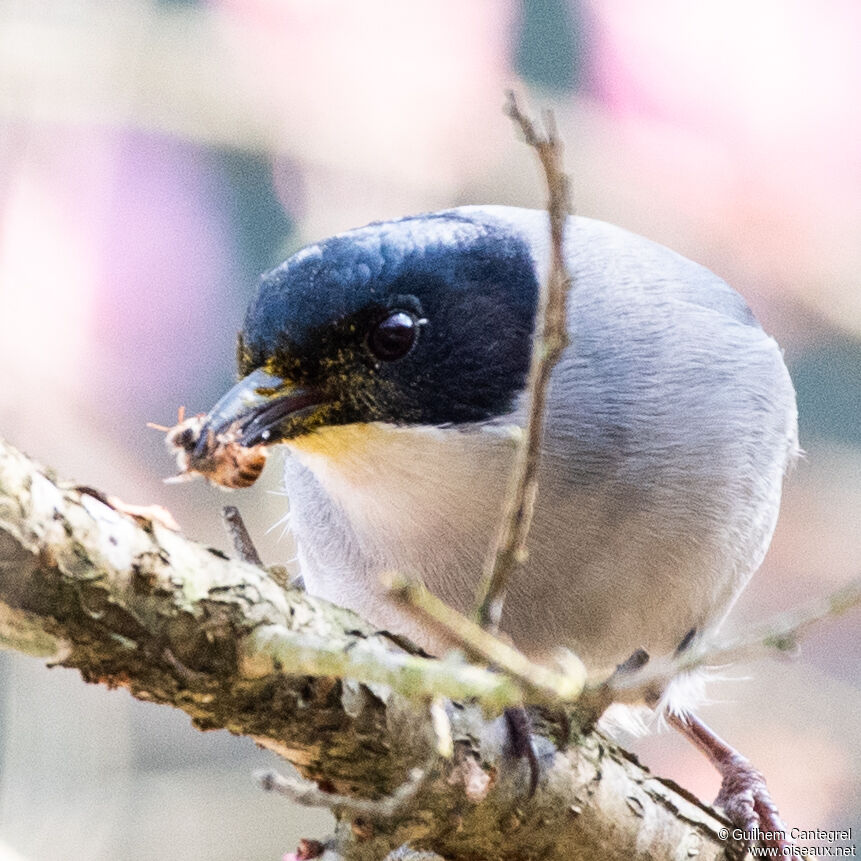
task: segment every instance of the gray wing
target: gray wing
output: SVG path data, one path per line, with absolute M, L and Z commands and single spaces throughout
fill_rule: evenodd
M 586 218 L 570 218 L 565 248 L 573 281 L 569 302 L 570 343 L 553 375 L 543 456 L 544 467 L 533 547 L 564 548 L 565 555 L 538 561 L 525 588 L 532 598 L 545 589 L 549 607 L 560 583 L 552 571 L 562 564 L 577 572 L 572 601 L 581 602 L 595 626 L 621 641 L 653 614 L 652 630 L 680 638 L 690 626 L 707 627 L 718 623 L 765 554 L 776 520 L 784 472 L 797 450 L 795 394 L 779 348 L 762 330 L 742 298 L 713 273 L 664 247 L 616 227 Z M 503 221 L 529 240 L 539 273 L 546 272 L 549 245 L 546 213 L 497 207 L 474 209 L 476 216 Z

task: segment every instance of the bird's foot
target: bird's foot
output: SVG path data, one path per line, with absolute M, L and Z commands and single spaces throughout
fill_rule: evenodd
M 747 759 L 734 751 L 732 756 L 725 760 L 721 768 L 722 781 L 720 791 L 714 803 L 723 809 L 729 819 L 740 828 L 752 832 L 756 829 L 771 830 L 782 830 L 782 821 L 767 789 L 764 777 Z
M 719 793 L 714 803 L 724 810 L 727 817 L 744 835 L 746 845 L 756 841 L 760 846 L 774 849 L 778 857 L 800 861 L 797 855 L 792 853 L 787 838 L 788 831 L 768 790 L 763 775 L 743 756 L 714 733 L 710 728 L 691 714 L 677 715 L 669 714 L 668 721 L 705 753 L 720 773 L 722 780 Z
M 732 750 L 732 756 L 728 758 L 720 771 L 722 778 L 721 788 L 714 804 L 721 807 L 732 822 L 746 834 L 749 843 L 756 840 L 764 847 L 774 848 L 784 858 L 799 859 L 790 850 L 786 839 L 787 829 L 769 792 L 763 775 L 744 757 Z

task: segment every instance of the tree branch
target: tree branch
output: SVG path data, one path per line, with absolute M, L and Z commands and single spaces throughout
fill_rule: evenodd
M 190 541 L 159 523 L 123 514 L 86 491 L 57 483 L 53 476 L 7 444 L 0 442 L 0 630 L 4 643 L 79 670 L 86 681 L 127 688 L 136 697 L 182 708 L 199 729 L 227 728 L 283 755 L 324 793 L 369 800 L 389 796 L 408 783 L 412 769 L 433 762 L 412 801 L 385 822 L 341 816 L 334 845 L 345 859 L 379 859 L 402 843 L 432 850 L 449 859 L 510 857 L 563 859 L 671 857 L 684 845 L 703 859 L 736 858 L 737 848 L 716 836 L 725 823 L 719 816 L 670 783 L 654 777 L 597 732 L 584 735 L 562 753 L 550 739 L 559 737 L 562 725 L 549 716 L 536 713 L 537 744 L 545 771 L 536 796 L 526 799 L 527 766 L 507 753 L 504 725 L 494 717 L 505 704 L 529 697 L 514 679 L 460 662 L 434 660 L 403 652 L 354 615 L 294 590 L 283 590 L 262 570 Z M 449 760 L 433 755 L 439 746 L 428 706 L 431 691 L 465 699 L 446 705 L 455 753 Z

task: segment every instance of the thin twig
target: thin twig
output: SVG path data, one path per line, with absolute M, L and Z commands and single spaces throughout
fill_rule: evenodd
M 779 615 L 745 635 L 726 640 L 706 641 L 676 656 L 651 662 L 635 672 L 615 674 L 588 692 L 586 697 L 603 696 L 607 702 L 632 702 L 658 698 L 671 679 L 682 673 L 706 666 L 726 665 L 745 660 L 760 658 L 774 651 L 786 654 L 795 651 L 802 635 L 812 626 L 861 605 L 861 577 L 858 577 L 828 596 L 816 599 L 803 606 Z
M 237 507 L 230 505 L 222 507 L 222 516 L 225 527 L 234 547 L 237 556 L 243 561 L 253 565 L 262 566 L 262 561 L 255 546 L 242 517 Z
M 430 764 L 422 768 L 413 768 L 408 778 L 391 794 L 380 799 L 364 799 L 323 791 L 312 781 L 285 776 L 273 770 L 256 772 L 253 779 L 266 791 L 273 791 L 285 796 L 294 802 L 307 806 L 323 807 L 334 811 L 340 816 L 362 817 L 371 820 L 377 821 L 390 819 L 397 815 L 417 794 L 426 780 L 430 770 Z
M 509 676 L 531 695 L 529 702 L 576 702 L 585 684 L 587 671 L 579 661 L 573 661 L 568 672 L 560 673 L 540 664 L 534 663 L 520 651 L 448 606 L 419 583 L 391 573 L 386 579 L 390 596 L 422 621 L 431 624 L 472 655 Z
M 525 687 L 507 675 L 461 661 L 420 657 L 389 649 L 381 643 L 368 639 L 355 640 L 347 650 L 342 642 L 309 635 L 303 635 L 279 625 L 260 625 L 238 644 L 241 674 L 247 678 L 265 677 L 279 670 L 291 676 L 327 676 L 350 679 L 367 684 L 382 684 L 414 701 L 440 696 L 455 700 L 475 699 L 492 711 L 523 703 L 526 691 Z M 535 697 L 536 701 L 543 701 L 547 697 Z
M 532 121 L 522 113 L 513 93 L 509 92 L 506 112 L 521 129 L 527 143 L 536 150 L 546 177 L 549 195 L 547 206 L 551 233 L 551 262 L 549 272 L 541 287 L 526 395 L 527 422 L 525 432 L 519 444 L 499 533 L 486 563 L 477 598 L 477 617 L 481 625 L 494 633 L 498 631 L 509 581 L 519 565 L 525 562 L 527 555 L 526 545 L 538 488 L 538 469 L 550 374 L 567 344 L 566 299 L 571 280 L 565 264 L 563 244 L 566 220 L 570 210 L 569 180 L 562 168 L 562 144 L 558 137 L 552 112 L 546 111 L 543 118 L 544 133 L 538 131 Z
M 358 816 L 375 821 L 390 819 L 402 810 L 404 806 L 414 798 L 426 781 L 438 757 L 449 759 L 453 756 L 453 745 L 451 725 L 441 698 L 433 698 L 429 704 L 429 719 L 435 737 L 434 752 L 423 767 L 412 768 L 408 777 L 394 792 L 380 799 L 365 799 L 323 791 L 314 781 L 284 776 L 273 770 L 266 770 L 255 773 L 254 778 L 265 791 L 275 791 L 295 802 L 308 806 L 324 807 L 332 810 L 338 815 Z
M 681 674 L 709 665 L 725 664 L 762 657 L 776 650 L 782 653 L 792 652 L 802 635 L 812 626 L 861 605 L 861 576 L 830 595 L 816 600 L 801 608 L 779 615 L 745 636 L 728 640 L 707 641 L 680 654 L 650 661 L 644 651 L 638 650 L 605 680 L 587 683 L 585 668 L 576 656 L 568 654 L 561 672 L 533 662 L 521 652 L 446 605 L 417 583 L 389 574 L 388 583 L 392 597 L 424 622 L 432 624 L 473 655 L 494 666 L 517 687 L 504 691 L 510 697 L 519 687 L 527 703 L 575 704 L 586 723 L 591 723 L 613 702 L 657 702 L 668 682 Z M 495 700 L 499 705 L 501 692 L 493 691 Z M 461 684 L 452 677 L 447 683 Z

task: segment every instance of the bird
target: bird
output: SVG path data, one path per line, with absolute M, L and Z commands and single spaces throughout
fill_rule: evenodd
M 185 461 L 189 467 L 224 433 L 245 450 L 280 445 L 286 449 L 283 483 L 290 504 L 287 517 L 306 589 L 439 656 L 452 646 L 445 636 L 394 601 L 380 575 L 393 570 L 417 579 L 454 610 L 473 612 L 485 557 L 498 528 L 515 454 L 517 433 L 526 419 L 528 374 L 540 286 L 550 267 L 551 247 L 547 212 L 492 205 L 463 207 L 368 224 L 307 246 L 261 277 L 237 340 L 238 382 L 203 419 Z M 531 659 L 546 662 L 562 647 L 576 652 L 591 673 L 608 672 L 639 649 L 651 656 L 668 656 L 714 634 L 767 552 L 777 520 L 784 477 L 799 452 L 795 392 L 779 346 L 762 328 L 742 297 L 715 273 L 655 242 L 602 221 L 571 215 L 565 224 L 564 253 L 572 284 L 567 307 L 568 343 L 551 375 L 528 557 L 509 584 L 500 631 Z M 678 698 L 663 705 L 696 736 L 700 728 L 679 684 Z M 750 824 L 768 808 L 757 784 L 738 815 Z

